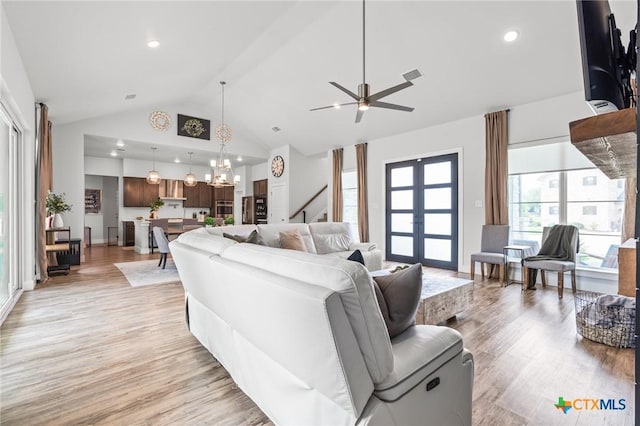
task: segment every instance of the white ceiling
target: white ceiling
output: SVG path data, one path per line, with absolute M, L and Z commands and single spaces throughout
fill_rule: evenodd
M 220 79 L 228 82 L 225 91 L 225 121 L 239 138 L 272 148 L 288 144 L 307 155 L 323 154 L 331 148 L 375 139 L 516 105 L 583 90 L 575 1 L 367 1 L 367 79 L 373 93 L 401 82 L 403 73 L 417 67 L 423 74 L 412 87 L 383 99 L 388 102 L 416 107 L 412 113 L 370 108 L 359 125 L 354 123 L 355 106 L 309 112 L 312 108 L 350 100 L 327 82 L 335 81 L 355 92 L 362 78 L 361 2 L 357 1 L 160 1 L 126 2 L 104 1 L 42 2 L 6 0 L 2 2 L 37 99 L 49 105 L 51 121 L 60 124 L 116 112 L 186 102 L 210 112 L 212 124 L 220 120 Z M 610 0 L 618 25 L 626 35 L 635 23 L 636 5 L 635 1 Z M 501 38 L 508 28 L 520 31 L 520 40 L 507 45 Z M 159 39 L 161 46 L 154 50 L 145 47 L 149 39 Z M 138 95 L 134 101 L 123 100 L 130 92 Z M 278 126 L 283 130 L 274 134 L 271 127 Z

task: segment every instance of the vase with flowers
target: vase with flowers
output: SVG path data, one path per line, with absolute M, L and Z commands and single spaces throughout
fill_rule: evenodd
M 53 220 L 51 226 L 54 228 L 62 228 L 64 225 L 63 220 L 61 214 L 68 211 L 70 212 L 72 205 L 68 204 L 65 199 L 65 193 L 57 194 L 49 192 L 46 199 L 45 205 L 48 215 L 53 215 Z

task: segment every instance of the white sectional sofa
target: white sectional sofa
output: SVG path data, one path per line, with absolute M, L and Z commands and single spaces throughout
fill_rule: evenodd
M 447 327 L 414 325 L 391 341 L 373 291 L 371 276 L 361 264 L 335 257 L 238 242 L 212 234 L 209 228 L 187 232 L 170 243 L 170 249 L 185 290 L 188 328 L 226 369 L 237 384 L 264 412 L 275 424 L 286 425 L 471 425 L 471 404 L 474 363 L 472 355 L 464 349 L 461 334 Z M 267 239 L 277 231 L 267 226 L 260 231 Z
M 382 269 L 382 252 L 376 248 L 376 243 L 360 243 L 348 223 L 326 222 L 318 222 L 316 223 L 292 223 L 272 225 L 242 225 L 206 228 L 208 234 L 221 236 L 225 233 L 235 235 L 248 236 L 254 229 L 259 233 L 261 244 L 271 247 L 280 248 L 279 232 L 297 231 L 301 234 L 308 252 L 315 254 L 347 258 L 357 249 L 361 250 L 367 270 L 374 271 Z

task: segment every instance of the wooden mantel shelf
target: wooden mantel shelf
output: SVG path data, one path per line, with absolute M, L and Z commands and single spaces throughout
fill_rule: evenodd
M 611 179 L 616 179 L 636 176 L 637 135 L 636 130 L 636 108 L 630 108 L 575 121 L 569 124 L 571 142 L 579 150 L 607 176 Z

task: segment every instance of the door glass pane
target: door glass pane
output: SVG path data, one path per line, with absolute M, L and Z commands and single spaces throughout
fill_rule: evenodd
M 410 167 L 397 168 L 391 169 L 391 187 L 413 186 L 413 166 L 408 166 Z
M 451 188 L 435 188 L 431 189 L 424 189 L 424 209 L 451 209 Z
M 391 238 L 391 253 L 395 255 L 407 256 L 412 257 L 413 255 L 413 237 L 393 236 Z
M 391 216 L 391 232 L 400 232 L 413 233 L 413 214 L 409 213 L 393 213 Z
M 392 191 L 391 196 L 391 210 L 408 209 L 413 209 L 413 190 L 403 190 L 401 191 Z
M 434 239 L 424 238 L 424 258 L 427 259 L 439 260 L 448 262 L 451 261 L 451 240 Z
M 424 214 L 424 234 L 447 235 L 451 235 L 451 214 L 445 213 L 447 214 Z
M 436 184 L 451 183 L 451 162 L 447 161 L 445 162 L 426 164 L 424 166 L 424 185 Z

